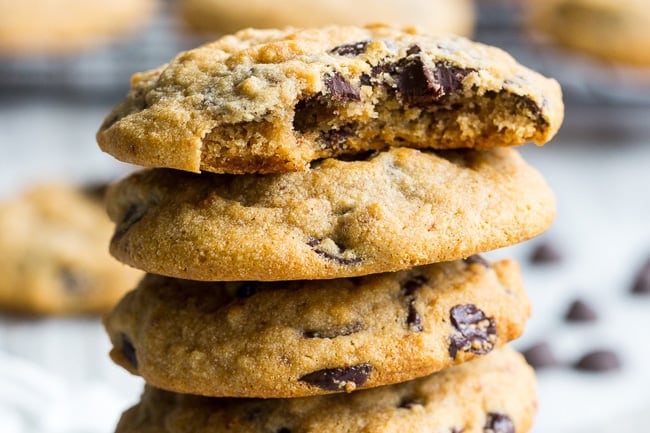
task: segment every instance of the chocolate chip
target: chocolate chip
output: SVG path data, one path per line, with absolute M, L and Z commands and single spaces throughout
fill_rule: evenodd
M 406 52 L 407 55 L 413 55 L 418 54 L 421 52 L 421 48 L 417 45 L 412 45 Z
M 488 269 L 492 267 L 490 262 L 485 259 L 480 255 L 479 254 L 475 254 L 468 257 L 462 260 L 468 265 L 477 264 L 479 264 L 483 266 Z
M 485 313 L 472 304 L 467 304 L 463 305 L 456 305 L 450 311 L 450 318 L 453 326 L 456 328 L 457 334 L 449 337 L 449 355 L 454 359 L 458 351 L 470 352 L 477 354 L 485 354 L 491 351 L 494 347 L 496 339 L 496 326 L 493 318 L 487 317 Z
M 510 417 L 504 414 L 491 412 L 487 414 L 486 422 L 483 429 L 484 433 L 514 433 L 515 429 L 514 424 Z
M 259 287 L 258 283 L 254 282 L 243 282 L 236 290 L 234 295 L 238 298 L 247 298 L 253 295 L 259 291 Z
M 469 73 L 474 72 L 474 69 L 468 69 L 460 68 L 440 62 L 435 64 L 434 76 L 443 90 L 444 94 L 449 94 L 462 89 L 462 82 Z
M 529 258 L 530 262 L 534 264 L 548 264 L 557 263 L 562 260 L 562 255 L 560 251 L 553 245 L 549 243 L 541 243 L 533 250 Z
M 359 90 L 353 87 L 347 79 L 337 72 L 334 72 L 333 74 L 326 77 L 325 82 L 329 94 L 336 100 L 342 102 L 353 100 L 361 100 Z
M 398 68 L 400 71 L 398 79 L 397 89 L 404 103 L 416 106 L 428 105 L 439 101 L 443 96 L 457 91 L 462 88 L 462 80 L 473 70 L 459 68 L 445 64 L 441 62 L 437 63 L 433 69 L 424 65 L 421 59 L 419 58 L 410 59 L 405 62 L 401 61 Z
M 518 96 L 517 99 L 518 103 L 524 110 L 528 110 L 530 113 L 530 117 L 534 118 L 540 122 L 546 122 L 546 118 L 545 120 L 544 117 L 540 116 L 541 112 L 541 108 L 531 99 L 527 97 L 523 96 Z
M 334 242 L 334 246 L 336 250 L 329 248 L 326 251 L 323 247 L 323 243 L 324 239 L 310 238 L 307 242 L 309 246 L 313 248 L 316 253 L 328 259 L 333 260 L 337 262 L 342 265 L 352 265 L 357 264 L 361 262 L 361 258 L 357 257 L 349 257 L 349 255 L 344 255 L 347 250 Z
M 617 354 L 610 350 L 596 350 L 586 354 L 577 361 L 574 365 L 574 369 L 593 372 L 602 372 L 614 370 L 619 370 L 621 367 L 621 362 Z
M 372 368 L 370 364 L 365 363 L 354 366 L 319 370 L 302 376 L 299 380 L 326 390 L 336 391 L 346 389 L 351 383 L 356 387 L 361 386 L 366 382 L 370 375 Z
M 349 324 L 343 325 L 339 327 L 331 329 L 311 330 L 307 330 L 302 333 L 305 338 L 325 338 L 330 339 L 335 338 L 341 336 L 345 336 L 353 334 L 358 332 L 362 330 L 363 326 L 361 322 L 354 322 Z
M 347 141 L 348 137 L 354 135 L 354 126 L 349 124 L 340 126 L 338 129 L 333 129 L 326 131 L 321 132 L 320 136 L 322 143 L 323 141 L 328 148 L 342 148 Z
M 340 45 L 335 47 L 330 50 L 330 53 L 335 54 L 346 56 L 357 56 L 365 51 L 370 41 L 366 40 L 365 41 L 361 41 L 348 44 Z
M 401 284 L 401 294 L 406 297 L 406 299 L 408 306 L 406 322 L 409 329 L 415 332 L 421 332 L 423 329 L 421 317 L 415 307 L 415 294 L 416 290 L 428 283 L 428 278 L 423 275 L 418 275 L 407 280 Z
M 650 258 L 636 275 L 635 280 L 631 289 L 631 292 L 636 295 L 650 295 Z
M 123 236 L 134 225 L 138 222 L 144 217 L 146 212 L 137 205 L 133 203 L 127 210 L 124 215 L 121 222 L 117 227 L 112 239 L 113 242 L 117 240 Z
M 565 316 L 565 320 L 572 322 L 585 322 L 596 321 L 598 318 L 596 311 L 588 304 L 584 301 L 579 299 L 575 299 L 569 307 Z
M 88 281 L 88 277 L 84 275 L 78 270 L 69 267 L 63 266 L 59 271 L 59 276 L 62 283 L 63 287 L 68 294 L 77 295 L 84 294 L 82 293 L 86 292 L 89 286 Z
M 138 369 L 138 362 L 135 349 L 129 338 L 125 334 L 121 334 L 121 350 L 124 357 L 134 368 Z
M 535 369 L 540 369 L 550 367 L 558 366 L 559 364 L 550 346 L 547 342 L 540 342 L 523 351 L 522 353 L 528 363 Z
M 290 429 L 286 427 L 282 427 L 275 432 L 278 433 L 292 433 L 291 429 Z
M 409 409 L 417 405 L 423 405 L 424 401 L 420 398 L 418 398 L 413 396 L 409 396 L 401 399 L 398 405 L 399 408 L 402 408 Z

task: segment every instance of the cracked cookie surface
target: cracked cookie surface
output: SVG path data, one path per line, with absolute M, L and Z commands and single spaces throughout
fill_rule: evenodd
M 246 30 L 180 54 L 168 64 L 133 76 L 129 94 L 104 121 L 96 137 L 100 147 L 120 160 L 150 167 L 165 167 L 197 172 L 202 170 L 220 173 L 273 173 L 305 170 L 311 161 L 330 157 L 347 156 L 394 146 L 428 149 L 467 148 L 483 149 L 521 144 L 530 141 L 543 144 L 555 134 L 564 116 L 561 93 L 558 83 L 521 66 L 504 51 L 457 37 L 433 37 L 415 32 L 378 25 L 365 28 L 336 26 L 309 30 Z
M 514 149 L 502 148 L 485 151 L 446 151 L 426 152 L 408 148 L 395 148 L 354 161 L 331 159 L 320 161 L 307 171 L 269 175 L 239 175 L 195 174 L 169 169 L 146 170 L 128 177 L 108 190 L 108 213 L 117 226 L 111 244 L 111 253 L 125 263 L 151 273 L 193 280 L 217 281 L 318 279 L 348 277 L 401 270 L 418 265 L 459 259 L 519 242 L 541 233 L 549 227 L 555 215 L 554 197 L 542 177 L 524 162 Z
M 411 380 L 488 353 L 520 335 L 529 314 L 529 306 L 516 262 L 505 260 L 492 265 L 461 260 L 419 267 L 406 271 L 357 278 L 266 283 L 256 282 L 198 282 L 148 275 L 135 291 L 130 292 L 104 321 L 114 347 L 110 355 L 116 362 L 154 386 L 176 392 L 211 396 L 283 398 L 349 391 Z
M 414 381 L 346 394 L 340 394 L 292 399 L 245 399 L 211 398 L 170 393 L 147 386 L 139 404 L 125 412 L 117 428 L 117 433 L 176 433 L 187 432 L 220 433 L 320 433 L 324 432 L 367 433 L 392 433 L 397 431 L 407 433 L 526 433 L 530 428 L 537 409 L 536 385 L 533 372 L 520 355 L 508 348 L 503 348 L 486 356 Z

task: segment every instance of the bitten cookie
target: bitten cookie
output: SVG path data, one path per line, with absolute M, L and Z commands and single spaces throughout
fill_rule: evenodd
M 23 55 L 46 54 L 76 51 L 87 48 L 105 39 L 136 29 L 151 16 L 156 4 L 151 0 L 30 0 L 10 1 L 0 1 L 0 54 Z
M 386 0 L 379 2 L 368 0 L 356 0 L 352 2 L 344 0 L 258 0 L 248 1 L 245 8 L 236 0 L 184 0 L 179 2 L 181 15 L 190 28 L 198 31 L 212 33 L 231 33 L 248 27 L 261 28 L 282 28 L 286 26 L 315 27 L 331 24 L 339 24 L 362 25 L 366 23 L 385 22 L 419 25 L 429 33 L 438 34 L 450 33 L 468 35 L 472 32 L 474 21 L 474 9 L 472 0 Z
M 549 36 L 562 45 L 591 54 L 606 60 L 645 66 L 650 65 L 650 4 L 645 0 L 528 0 L 531 26 Z
M 496 262 L 493 267 L 477 255 L 466 260 L 430 265 L 396 273 L 378 274 L 361 278 L 268 283 L 204 283 L 148 275 L 136 290 L 128 294 L 104 321 L 114 347 L 110 357 L 131 372 L 143 376 L 148 384 L 174 392 L 220 397 L 244 397 L 287 398 L 355 390 L 411 380 L 488 353 L 520 335 L 529 314 L 529 306 L 516 263 L 512 261 Z
M 142 274 L 114 260 L 108 253 L 106 245 L 111 235 L 112 225 L 106 216 L 101 199 L 67 186 L 59 185 L 43 185 L 0 205 L 0 288 L 0 308 L 27 313 L 42 314 L 64 314 L 102 312 L 109 309 L 135 284 Z
M 428 433 L 432 432 L 457 433 L 524 433 L 529 430 L 537 409 L 536 385 L 533 372 L 520 355 L 506 347 L 487 356 L 414 381 L 352 393 L 293 399 L 224 399 L 175 394 L 147 387 L 139 404 L 124 413 L 117 427 L 117 433 L 171 433 L 192 432 L 213 433 L 292 433 L 344 433 Z
M 129 94 L 104 121 L 96 137 L 100 147 L 120 160 L 146 166 L 241 174 L 250 172 L 269 173 L 304 170 L 312 160 L 355 154 L 397 146 L 420 148 L 486 148 L 521 144 L 530 140 L 542 145 L 555 134 L 564 116 L 559 84 L 520 65 L 504 51 L 457 37 L 433 37 L 406 30 L 377 25 L 372 27 L 331 27 L 307 30 L 246 30 L 179 55 L 167 65 L 133 76 Z
M 111 242 L 111 251 L 120 261 L 152 273 L 194 280 L 218 281 L 315 279 L 348 277 L 407 269 L 416 265 L 459 259 L 523 241 L 546 230 L 554 219 L 555 207 L 553 194 L 541 176 L 524 162 L 515 150 L 507 149 L 424 152 L 408 148 L 394 148 L 356 161 L 329 159 L 316 163 L 308 171 L 269 175 L 221 175 L 204 173 L 200 175 L 170 169 L 154 169 L 134 174 L 115 185 L 108 192 L 108 212 L 117 227 Z

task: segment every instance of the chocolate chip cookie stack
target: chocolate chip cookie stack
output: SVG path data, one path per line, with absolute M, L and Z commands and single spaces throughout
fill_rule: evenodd
M 498 49 L 454 37 L 434 38 L 409 29 L 374 26 L 365 28 L 335 27 L 307 30 L 246 30 L 181 54 L 162 68 L 134 75 L 129 95 L 108 117 L 97 134 L 101 148 L 122 160 L 155 168 L 134 174 L 109 189 L 107 210 L 117 225 L 110 252 L 123 262 L 150 273 L 104 321 L 114 346 L 110 356 L 132 373 L 142 375 L 148 384 L 140 404 L 123 414 L 117 432 L 439 432 L 526 432 L 536 409 L 534 376 L 518 354 L 503 346 L 521 333 L 530 310 L 516 263 L 508 260 L 490 263 L 475 254 L 523 241 L 546 230 L 554 217 L 554 197 L 542 177 L 507 146 L 550 140 L 562 121 L 561 93 L 557 83 L 525 68 Z

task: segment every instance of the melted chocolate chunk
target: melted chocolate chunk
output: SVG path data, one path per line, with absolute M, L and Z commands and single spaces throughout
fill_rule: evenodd
M 596 350 L 586 354 L 577 361 L 574 365 L 574 369 L 592 372 L 603 372 L 620 369 L 622 364 L 617 354 L 610 350 Z
M 515 433 L 515 427 L 513 422 L 510 417 L 504 414 L 491 412 L 487 414 L 486 424 L 483 429 L 484 433 Z
M 540 342 L 523 351 L 522 353 L 528 363 L 535 369 L 540 369 L 558 366 L 559 362 L 555 356 L 549 343 L 545 342 Z
M 342 265 L 352 265 L 357 264 L 361 262 L 361 258 L 357 257 L 347 257 L 343 255 L 346 249 L 341 247 L 339 244 L 335 244 L 338 251 L 327 251 L 322 248 L 322 243 L 323 239 L 312 238 L 306 243 L 318 254 L 328 259 L 333 260 L 337 262 Z
M 333 99 L 340 102 L 344 102 L 352 100 L 361 100 L 359 90 L 353 87 L 347 79 L 337 72 L 334 72 L 333 74 L 325 78 L 325 84 L 329 93 Z
M 124 215 L 120 224 L 116 228 L 116 230 L 112 238 L 112 242 L 113 242 L 119 239 L 125 234 L 126 234 L 131 227 L 137 223 L 146 215 L 146 210 L 135 204 L 132 204 L 127 210 Z
M 400 408 L 410 409 L 414 406 L 419 405 L 423 405 L 424 401 L 420 398 L 412 396 L 408 396 L 401 399 L 398 406 Z
M 533 264 L 548 264 L 559 263 L 562 259 L 562 255 L 558 248 L 552 244 L 548 243 L 541 243 L 533 250 L 529 258 L 530 262 Z
M 571 322 L 589 322 L 596 321 L 598 318 L 596 311 L 586 302 L 580 299 L 576 299 L 570 306 L 565 316 L 565 320 Z
M 362 386 L 368 379 L 372 370 L 371 364 L 364 363 L 354 366 L 319 370 L 302 376 L 299 380 L 326 390 L 338 391 L 339 390 L 344 390 L 349 383 L 353 384 L 357 387 Z
M 417 275 L 402 283 L 401 288 L 401 294 L 406 297 L 408 306 L 406 322 L 409 329 L 415 332 L 419 332 L 423 331 L 422 321 L 421 317 L 415 307 L 415 292 L 421 287 L 428 283 L 428 278 L 423 275 Z
M 247 298 L 257 293 L 260 289 L 258 283 L 254 282 L 243 282 L 236 290 L 234 295 L 238 298 Z
M 335 47 L 330 50 L 330 53 L 345 56 L 357 56 L 365 51 L 370 41 L 366 40 L 365 41 L 361 41 L 348 44 L 340 45 Z
M 419 57 L 413 59 L 403 60 L 399 62 L 399 68 L 400 72 L 398 77 L 397 90 L 405 104 L 417 106 L 424 106 L 436 103 L 444 96 L 457 91 L 462 88 L 462 80 L 473 70 L 459 68 L 439 62 L 433 69 L 426 66 Z
M 494 347 L 496 339 L 496 326 L 493 318 L 487 317 L 485 313 L 472 304 L 467 304 L 463 305 L 457 305 L 452 308 L 450 312 L 450 317 L 452 324 L 456 329 L 457 333 L 449 338 L 449 354 L 451 358 L 455 358 L 458 351 L 470 352 L 477 354 L 485 354 L 490 352 Z
M 125 334 L 121 334 L 121 350 L 124 357 L 127 361 L 132 366 L 137 369 L 138 367 L 138 362 L 135 349 L 129 338 Z
M 467 265 L 478 264 L 482 265 L 483 266 L 488 269 L 492 267 L 490 263 L 480 255 L 479 254 L 475 254 L 464 259 L 463 260 Z
M 307 330 L 303 332 L 303 336 L 307 338 L 323 338 L 330 339 L 335 338 L 341 336 L 345 336 L 353 334 L 358 332 L 362 330 L 363 326 L 361 322 L 354 322 L 349 324 L 343 325 L 337 328 L 326 329 L 318 330 Z
M 635 280 L 631 289 L 631 292 L 636 295 L 650 295 L 650 258 L 645 264 L 639 271 L 635 278 Z

